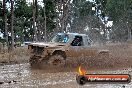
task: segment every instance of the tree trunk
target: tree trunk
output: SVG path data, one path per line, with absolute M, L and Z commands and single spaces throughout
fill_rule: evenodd
M 33 23 L 34 35 L 34 41 L 37 41 L 37 35 L 36 22 L 36 6 L 37 0 L 34 1 L 34 0 L 33 1 Z
M 6 40 L 7 50 L 7 52 L 9 47 L 8 36 L 7 23 L 7 19 L 6 10 L 6 4 L 5 0 L 3 0 L 3 8 L 4 20 L 4 24 L 5 34 Z
M 59 32 L 63 32 L 62 26 L 62 22 L 63 16 L 62 18 L 63 14 L 62 9 L 63 4 L 62 0 L 59 0 L 57 4 L 58 8 L 59 13 L 58 11 L 58 19 L 57 27 Z M 59 16 L 60 15 L 61 13 L 61 16 Z
M 62 25 L 61 29 L 63 33 L 65 31 L 65 27 L 63 26 L 65 26 L 64 22 L 65 18 L 64 20 L 65 16 L 64 18 L 65 10 L 65 2 L 63 0 L 63 15 L 61 23 L 62 24 L 61 27 Z
M 67 21 L 68 15 L 68 4 L 70 0 L 63 0 L 62 4 L 63 2 L 63 11 L 62 24 L 62 28 L 61 26 L 63 33 L 65 31 L 66 32 Z
M 131 27 L 130 29 L 127 23 L 126 24 L 128 32 L 128 41 L 131 41 L 132 36 L 131 35 L 132 31 L 131 33 Z
M 46 24 L 46 15 L 45 11 L 46 13 L 45 8 L 45 2 L 44 5 L 44 30 L 45 28 L 44 34 L 45 32 L 44 39 L 46 43 L 47 39 L 47 30 L 46 27 L 47 29 Z
M 40 21 L 36 21 L 38 22 L 37 25 L 37 29 L 38 33 L 37 34 L 37 39 L 38 41 L 42 41 L 41 38 L 41 25 Z
M 11 1 L 11 50 L 14 50 L 14 32 L 13 28 L 15 27 L 13 27 L 14 21 L 14 1 L 13 0 L 9 0 Z

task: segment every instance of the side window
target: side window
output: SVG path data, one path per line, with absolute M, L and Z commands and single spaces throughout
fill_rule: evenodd
M 74 46 L 83 46 L 83 40 L 82 36 L 75 36 L 75 37 L 72 42 L 71 45 Z
M 88 43 L 87 36 L 84 36 L 84 40 L 83 38 L 84 42 L 84 45 L 87 46 L 88 46 Z
M 87 35 L 87 39 L 88 45 L 91 45 L 92 41 Z

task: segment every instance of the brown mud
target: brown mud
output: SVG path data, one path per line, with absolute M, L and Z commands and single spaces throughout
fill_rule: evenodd
M 132 75 L 132 45 L 130 44 L 115 44 L 109 45 L 111 44 L 104 46 L 99 46 L 100 49 L 104 48 L 105 49 L 109 49 L 110 51 L 110 58 L 102 58 L 90 57 L 89 58 L 81 57 L 78 60 L 77 58 L 67 59 L 66 64 L 66 66 L 62 67 L 54 67 L 44 66 L 40 68 L 38 67 L 37 69 L 35 68 L 30 67 L 29 63 L 23 63 L 4 65 L 6 64 L 0 65 L 0 88 L 131 88 L 132 86 L 132 82 L 131 82 L 127 84 L 103 84 L 91 84 L 87 83 L 86 85 L 82 86 L 78 85 L 76 82 L 76 76 L 78 73 L 78 68 L 80 65 L 86 69 L 88 74 L 96 74 L 100 73 L 104 74 L 128 74 Z

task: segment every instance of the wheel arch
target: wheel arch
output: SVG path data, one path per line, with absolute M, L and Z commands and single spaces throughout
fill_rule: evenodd
M 102 50 L 98 52 L 98 55 L 109 55 L 109 50 Z
M 59 50 L 55 50 L 52 54 L 52 55 L 56 55 L 57 54 L 62 55 L 66 60 L 66 55 L 65 51 Z

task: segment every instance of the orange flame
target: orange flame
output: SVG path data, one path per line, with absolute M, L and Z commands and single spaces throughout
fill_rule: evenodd
M 78 72 L 79 70 L 79 75 L 85 75 L 86 74 L 86 70 L 84 69 L 80 66 L 79 67 Z

